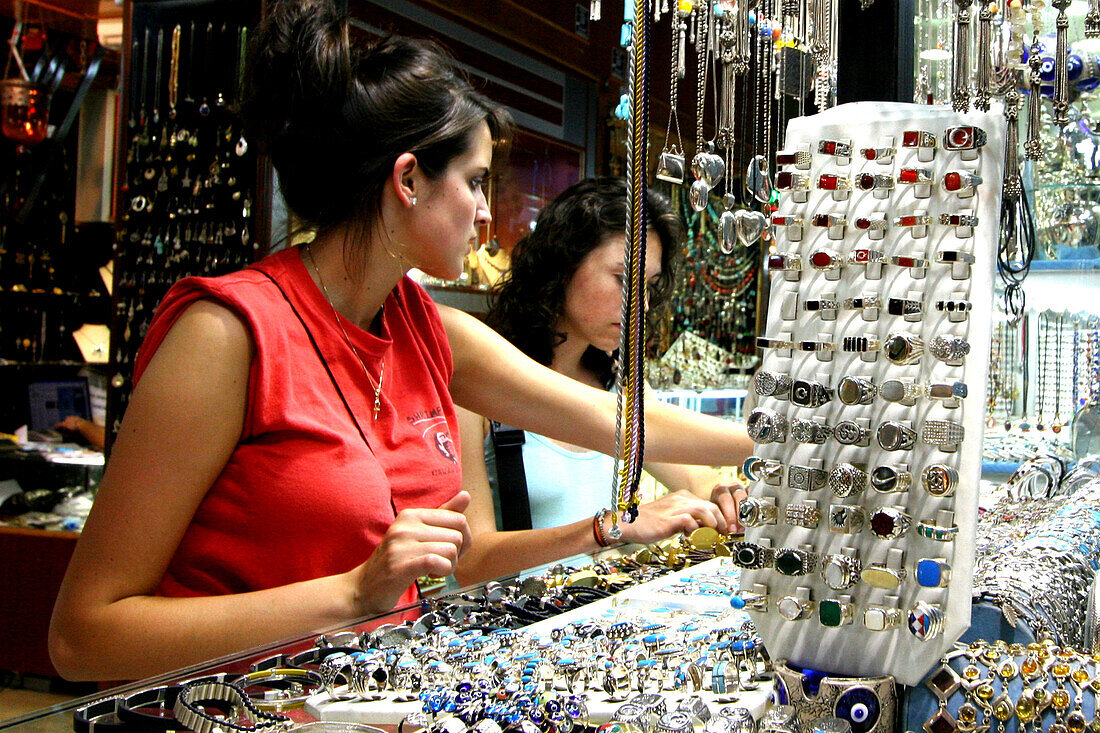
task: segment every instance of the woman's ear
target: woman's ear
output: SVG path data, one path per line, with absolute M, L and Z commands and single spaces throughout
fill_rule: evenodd
M 417 192 L 419 187 L 417 181 L 421 179 L 416 158 L 413 153 L 402 153 L 395 161 L 391 177 L 391 185 L 399 202 L 406 207 L 411 207 L 416 205 L 418 198 Z

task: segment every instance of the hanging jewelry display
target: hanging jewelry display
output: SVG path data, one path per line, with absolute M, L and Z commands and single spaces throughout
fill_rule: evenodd
M 954 0 L 957 7 L 954 28 L 954 49 L 952 73 L 952 106 L 955 111 L 960 113 L 968 111 L 970 106 L 970 57 L 969 52 L 971 15 L 970 9 L 974 0 Z
M 669 98 L 670 110 L 668 123 L 666 127 L 665 144 L 659 160 L 659 167 L 655 175 L 657 179 L 678 185 L 684 183 L 686 162 L 684 154 L 678 114 L 679 94 L 679 82 L 685 77 L 686 70 L 687 19 L 692 12 L 685 8 L 678 8 L 672 21 L 672 35 L 670 67 L 670 94 Z M 675 142 L 671 141 L 673 128 L 675 128 Z
M 712 10 L 708 2 L 696 5 L 694 11 L 695 27 L 697 89 L 696 116 L 696 151 L 691 164 L 693 174 L 696 179 L 690 189 L 690 201 L 695 211 L 701 211 L 707 207 L 710 194 L 722 179 L 725 174 L 725 163 L 722 157 L 716 154 L 714 145 L 706 141 L 704 136 L 705 104 L 709 74 L 710 58 L 713 25 L 711 21 Z
M 1069 123 L 1069 109 L 1068 64 L 1069 49 L 1067 37 L 1069 22 L 1066 12 L 1071 0 L 1053 0 L 1052 5 L 1058 12 L 1056 24 L 1055 77 L 1053 108 L 1053 117 L 1055 124 L 1061 127 Z
M 122 212 L 114 272 L 115 311 L 111 335 L 110 382 L 107 408 L 109 445 L 117 431 L 129 399 L 133 363 L 157 304 L 174 281 L 189 275 L 217 275 L 242 268 L 259 255 L 252 216 L 256 193 L 257 159 L 244 137 L 241 122 L 230 108 L 239 101 L 248 31 L 258 7 L 245 3 L 222 2 L 204 6 L 202 11 L 135 2 L 132 63 L 127 77 L 129 134 L 124 142 L 125 177 L 121 190 Z
M 628 142 L 628 217 L 624 258 L 625 285 L 623 289 L 622 336 L 616 381 L 617 391 L 616 435 L 617 451 L 615 478 L 612 485 L 612 526 L 609 532 L 612 539 L 621 539 L 622 532 L 619 522 L 632 522 L 637 517 L 644 450 L 645 317 L 647 212 L 645 203 L 647 191 L 648 87 L 647 69 L 650 40 L 650 22 L 645 0 L 636 0 L 625 8 L 624 21 L 634 23 L 629 48 L 630 56 Z
M 975 90 L 975 107 L 982 111 L 989 111 L 992 92 L 993 63 L 991 46 L 992 38 L 992 23 L 993 13 L 987 0 L 979 0 L 978 29 L 976 52 L 977 72 Z

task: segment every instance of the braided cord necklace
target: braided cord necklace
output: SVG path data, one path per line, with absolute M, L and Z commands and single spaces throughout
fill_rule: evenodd
M 620 519 L 628 523 L 636 519 L 640 500 L 639 492 L 644 454 L 644 412 L 645 328 L 644 309 L 647 214 L 645 205 L 647 190 L 647 165 L 646 144 L 648 129 L 648 94 L 647 73 L 650 27 L 645 0 L 634 0 L 629 88 L 630 112 L 627 147 L 628 195 L 629 210 L 624 257 L 625 281 L 622 306 L 623 310 L 619 368 L 617 373 L 616 468 L 612 486 L 613 523 L 609 533 L 612 539 L 621 539 Z

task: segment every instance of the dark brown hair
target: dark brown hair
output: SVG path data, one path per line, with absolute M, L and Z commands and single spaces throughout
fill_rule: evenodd
M 510 269 L 494 293 L 487 322 L 520 350 L 539 363 L 550 366 L 556 346 L 564 342 L 565 336 L 556 328 L 565 305 L 566 290 L 582 260 L 609 236 L 625 234 L 628 214 L 628 192 L 626 178 L 609 176 L 585 179 L 569 187 L 539 212 L 534 229 L 516 245 L 512 252 Z M 655 318 L 672 285 L 674 265 L 681 245 L 682 223 L 666 197 L 648 188 L 646 201 L 648 226 L 656 232 L 661 243 L 661 274 L 650 292 L 650 318 Z M 614 382 L 613 358 L 590 346 L 582 357 L 582 363 L 608 388 Z
M 507 112 L 471 87 L 446 53 L 434 42 L 391 35 L 369 45 L 350 41 L 347 18 L 331 0 L 279 0 L 259 30 L 250 53 L 247 90 L 242 110 L 250 135 L 266 149 L 277 172 L 283 196 L 292 212 L 307 224 L 321 230 L 352 221 L 371 227 L 379 215 L 381 192 L 399 155 L 411 151 L 428 177 L 440 176 L 452 159 L 470 149 L 472 133 L 482 121 L 488 124 L 494 143 L 504 143 L 510 135 L 511 121 Z

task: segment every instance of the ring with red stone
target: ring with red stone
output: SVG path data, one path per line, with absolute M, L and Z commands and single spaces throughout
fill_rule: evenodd
M 878 250 L 864 249 L 857 249 L 850 253 L 849 260 L 852 264 L 860 265 L 873 264 L 880 264 L 886 262 L 886 257 L 884 253 Z
M 857 228 L 862 230 L 883 231 L 889 229 L 889 223 L 884 216 L 874 217 L 860 217 L 856 219 L 854 223 Z
M 818 144 L 818 153 L 838 157 L 850 157 L 852 152 L 851 144 L 847 141 L 833 140 L 821 140 Z
M 817 214 L 812 217 L 811 222 L 814 226 L 825 228 L 842 227 L 847 225 L 847 219 L 843 217 L 831 214 Z
M 897 507 L 885 506 L 876 510 L 869 518 L 868 525 L 872 533 L 880 539 L 894 540 L 904 536 L 908 533 L 912 522 L 911 516 Z
M 835 252 L 830 250 L 821 249 L 811 253 L 809 260 L 810 264 L 814 269 L 827 271 L 841 268 L 844 262 L 843 258 Z
M 886 163 L 896 155 L 896 147 L 883 147 L 881 148 L 865 148 L 861 149 L 861 153 L 866 160 L 875 161 L 882 163 Z
M 920 130 L 908 130 L 903 132 L 902 143 L 902 147 L 911 148 L 934 148 L 938 145 L 936 137 L 932 132 Z
M 781 171 L 776 174 L 775 183 L 775 188 L 780 191 L 801 190 L 809 189 L 809 176 L 804 174 L 795 173 L 790 171 Z
M 846 177 L 840 176 L 836 174 L 821 174 L 818 179 L 818 188 L 824 190 L 848 190 L 852 188 L 851 181 Z
M 975 227 L 978 223 L 978 217 L 973 215 L 947 214 L 945 213 L 940 215 L 940 225 L 959 227 Z
M 771 219 L 771 223 L 776 226 L 802 226 L 803 220 L 801 216 L 793 215 L 773 215 Z
M 777 165 L 793 165 L 801 167 L 808 167 L 812 162 L 812 156 L 810 152 L 806 151 L 798 151 L 794 152 L 777 152 L 775 155 L 775 161 Z
M 918 168 L 902 168 L 899 172 L 897 178 L 897 183 L 920 185 L 929 185 L 933 183 L 933 177 L 930 169 Z
M 948 128 L 944 135 L 944 149 L 956 151 L 975 149 L 986 145 L 987 137 L 985 131 L 978 127 L 965 125 Z
M 945 173 L 942 181 L 944 189 L 949 192 L 961 193 L 972 189 L 983 181 L 982 177 L 970 171 L 960 170 L 956 170 Z
M 861 190 L 868 191 L 878 189 L 893 189 L 895 186 L 895 180 L 893 176 L 882 174 L 863 173 L 856 177 L 856 186 Z

